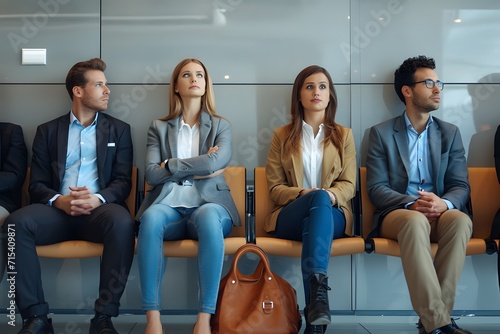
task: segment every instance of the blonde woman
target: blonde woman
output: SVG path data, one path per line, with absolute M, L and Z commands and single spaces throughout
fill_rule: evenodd
M 143 308 L 146 312 L 147 321 L 146 334 L 162 333 L 160 314 L 161 283 L 165 265 L 163 249 L 163 240 L 195 239 L 199 241 L 198 262 L 198 276 L 200 292 L 199 311 L 193 333 L 200 334 L 210 334 L 210 317 L 215 311 L 224 255 L 224 238 L 230 234 L 233 225 L 240 225 L 239 217 L 222 172 L 229 164 L 231 156 L 231 128 L 229 123 L 215 112 L 214 98 L 211 80 L 205 66 L 198 59 L 185 59 L 176 66 L 171 77 L 169 96 L 169 114 L 164 118 L 153 121 L 148 131 L 145 177 L 152 189 L 147 195 L 138 213 L 140 223 L 137 252 L 142 292 Z

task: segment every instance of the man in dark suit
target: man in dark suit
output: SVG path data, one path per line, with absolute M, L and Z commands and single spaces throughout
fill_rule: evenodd
M 133 257 L 134 245 L 134 222 L 124 203 L 130 191 L 133 150 L 129 125 L 102 112 L 107 108 L 110 93 L 104 73 L 106 65 L 102 60 L 96 58 L 73 65 L 66 78 L 66 87 L 72 100 L 72 109 L 69 113 L 39 126 L 33 144 L 29 192 L 32 204 L 17 211 L 7 218 L 6 224 L 15 224 L 16 236 L 16 303 L 24 321 L 23 329 L 19 333 L 26 334 L 53 333 L 52 319 L 47 318 L 49 307 L 44 298 L 39 261 L 35 246 L 51 244 L 72 239 L 80 239 L 104 244 L 100 274 L 99 295 L 95 303 L 95 316 L 91 321 L 89 334 L 109 334 L 116 333 L 110 318 L 118 315 L 120 298 L 124 290 Z
M 369 145 L 366 163 L 368 195 L 376 208 L 374 219 L 374 229 L 370 235 L 398 240 L 401 250 L 401 259 L 413 307 L 420 317 L 418 333 L 445 334 L 453 333 L 460 334 L 471 332 L 460 328 L 450 317 L 454 304 L 456 288 L 464 263 L 467 245 L 472 233 L 472 222 L 469 215 L 470 191 L 465 154 L 459 129 L 455 126 L 430 115 L 431 112 L 439 108 L 441 91 L 444 87 L 434 70 L 435 64 L 432 58 L 421 56 L 408 59 L 395 71 L 395 91 L 406 106 L 405 112 L 400 116 L 372 127 L 369 137 Z M 433 262 L 430 242 L 438 242 L 438 250 Z
M 22 128 L 18 125 L 10 123 L 0 122 L 0 228 L 9 214 L 18 209 L 21 203 L 21 190 L 25 179 L 27 167 L 27 150 L 24 139 Z M 0 229 L 0 282 L 3 278 L 6 262 L 5 246 L 4 245 L 6 236 Z

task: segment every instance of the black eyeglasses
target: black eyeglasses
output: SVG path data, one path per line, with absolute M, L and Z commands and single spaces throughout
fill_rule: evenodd
M 441 90 L 445 89 L 444 88 L 444 83 L 438 80 L 439 81 L 434 81 L 430 79 L 425 79 L 427 80 L 417 81 L 419 82 L 415 82 L 411 85 L 415 85 L 419 83 L 425 83 L 426 88 L 431 89 L 432 89 L 436 86 Z

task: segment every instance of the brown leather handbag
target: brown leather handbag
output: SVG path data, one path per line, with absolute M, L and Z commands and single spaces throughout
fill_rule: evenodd
M 299 332 L 302 320 L 297 304 L 296 291 L 286 280 L 271 272 L 268 258 L 264 251 L 254 244 L 246 244 L 238 249 L 234 256 L 229 273 L 221 280 L 220 285 L 216 310 L 211 320 L 212 334 L 295 334 Z M 261 259 L 252 275 L 243 275 L 238 268 L 238 263 L 244 254 L 249 252 L 256 253 Z

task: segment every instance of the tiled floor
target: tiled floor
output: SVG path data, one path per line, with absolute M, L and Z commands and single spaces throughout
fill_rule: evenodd
M 413 316 L 339 316 L 332 316 L 332 324 L 328 328 L 326 334 L 418 334 L 415 323 L 419 320 Z M 52 316 L 55 330 L 55 334 L 84 334 L 88 333 L 88 325 L 91 315 L 64 315 L 56 314 Z M 463 317 L 456 321 L 462 328 L 466 328 L 475 334 L 500 334 L 500 317 Z M 181 316 L 163 315 L 162 319 L 165 329 L 165 334 L 190 334 L 195 320 L 195 316 Z M 117 331 L 121 334 L 143 334 L 145 326 L 145 317 L 141 315 L 122 315 L 113 320 Z M 0 334 L 16 334 L 20 329 L 20 324 L 19 319 L 15 327 L 7 324 L 6 316 L 2 315 L 3 320 L 0 323 Z

